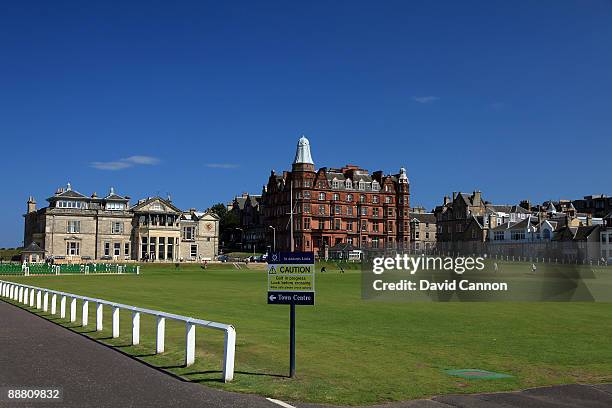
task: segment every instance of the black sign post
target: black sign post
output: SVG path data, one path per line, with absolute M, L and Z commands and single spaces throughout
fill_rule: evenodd
M 314 285 L 314 253 L 310 252 L 279 252 L 270 254 L 268 260 L 268 289 L 267 300 L 268 304 L 290 304 L 290 377 L 294 379 L 296 368 L 296 356 L 295 315 L 296 305 L 314 305 L 315 294 Z

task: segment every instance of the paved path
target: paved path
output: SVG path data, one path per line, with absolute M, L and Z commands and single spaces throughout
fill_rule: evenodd
M 62 386 L 64 393 L 62 402 L 53 403 L 33 402 L 12 403 L 0 402 L 0 407 L 154 407 L 231 407 L 276 408 L 280 406 L 256 395 L 232 393 L 213 389 L 173 377 L 126 356 L 110 348 L 11 304 L 0 301 L 0 386 L 43 387 Z M 514 407 L 535 408 L 572 407 L 607 408 L 612 407 L 612 384 L 595 385 L 572 385 L 538 388 L 517 392 L 468 395 L 452 395 L 436 397 L 428 400 L 419 400 L 387 404 L 369 408 L 509 408 Z M 292 403 L 296 408 L 313 408 L 325 406 L 314 404 Z

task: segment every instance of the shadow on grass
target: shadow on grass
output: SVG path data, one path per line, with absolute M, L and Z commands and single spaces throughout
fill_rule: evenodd
M 84 326 L 67 321 L 67 319 L 45 312 L 34 309 L 22 307 L 19 303 L 5 302 L 23 310 L 29 312 L 54 324 L 70 330 L 70 331 L 87 339 L 92 340 L 101 345 L 122 354 L 131 359 L 167 375 L 183 382 L 198 383 L 202 383 L 215 382 L 219 383 L 223 382 L 223 378 L 190 379 L 185 376 L 216 374 L 222 374 L 222 370 L 207 370 L 190 372 L 178 375 L 168 370 L 186 368 L 185 364 L 181 364 L 165 366 L 155 366 L 141 359 L 143 357 L 151 357 L 157 355 L 156 353 L 132 354 L 122 349 L 134 346 L 130 343 L 117 345 L 109 344 L 103 340 L 112 340 L 113 336 L 97 337 L 88 334 L 99 332 L 95 329 L 85 330 L 80 330 Z M 263 376 L 281 378 L 290 378 L 287 375 L 241 371 L 235 371 L 236 374 L 251 376 Z

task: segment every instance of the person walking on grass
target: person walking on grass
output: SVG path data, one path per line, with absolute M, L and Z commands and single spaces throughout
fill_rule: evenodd
M 497 262 L 494 262 L 494 272 L 498 272 L 498 266 Z
M 536 263 L 532 263 L 531 268 L 532 273 L 536 273 L 537 268 L 535 264 Z

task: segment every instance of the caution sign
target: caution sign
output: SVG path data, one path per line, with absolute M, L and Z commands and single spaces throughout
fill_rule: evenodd
M 314 305 L 315 284 L 314 263 L 314 254 L 311 252 L 299 252 L 283 253 L 270 253 L 268 268 L 268 298 L 267 300 L 269 304 L 289 304 Z

